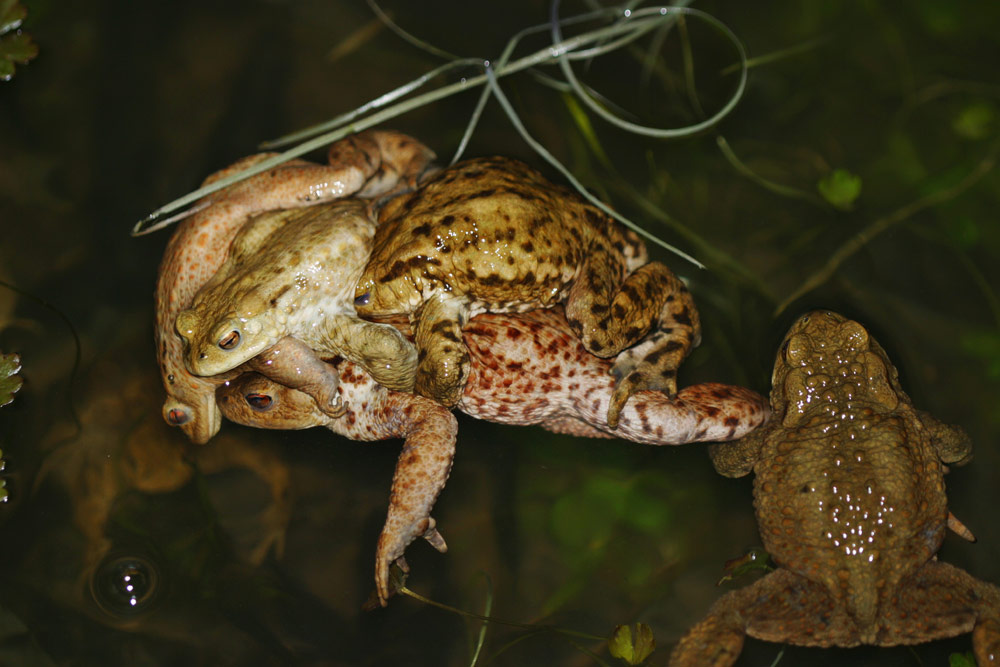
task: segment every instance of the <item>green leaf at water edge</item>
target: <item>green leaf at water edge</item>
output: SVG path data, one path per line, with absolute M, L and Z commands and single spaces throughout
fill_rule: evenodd
M 26 9 L 16 0 L 0 0 L 0 35 L 17 28 L 27 15 Z
M 949 667 L 976 667 L 977 663 L 972 653 L 970 651 L 965 653 L 952 653 L 949 657 Z
M 836 169 L 818 182 L 817 187 L 820 194 L 828 203 L 841 210 L 847 211 L 852 209 L 854 203 L 861 193 L 862 181 L 860 177 L 845 169 Z
M 17 374 L 21 368 L 20 357 L 16 354 L 4 354 L 0 353 L 0 406 L 6 405 L 13 401 L 15 393 L 21 388 L 23 381 Z
M 5 81 L 10 80 L 15 72 L 15 64 L 25 64 L 38 55 L 38 48 L 28 33 L 22 33 L 19 28 L 27 13 L 24 7 L 15 0 L 0 0 L 0 80 Z
M 981 140 L 993 134 L 997 115 L 995 109 L 990 103 L 978 102 L 968 105 L 957 114 L 952 123 L 952 129 L 960 137 L 971 140 Z
M 646 661 L 655 649 L 655 639 L 649 626 L 643 623 L 637 623 L 634 628 L 626 625 L 617 625 L 608 642 L 609 651 L 613 657 L 621 659 L 630 665 L 640 665 Z

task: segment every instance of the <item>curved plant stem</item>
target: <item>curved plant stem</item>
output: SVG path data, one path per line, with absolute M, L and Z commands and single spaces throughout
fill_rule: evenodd
M 716 139 L 716 143 L 723 155 L 734 169 L 739 173 L 765 189 L 784 197 L 799 199 L 823 208 L 829 208 L 822 198 L 806 191 L 776 183 L 766 179 L 753 171 L 744 163 L 738 157 L 732 150 L 724 136 L 720 135 Z
M 489 626 L 489 621 L 483 621 L 479 631 L 475 648 L 469 667 L 475 667 L 478 661 L 482 648 L 484 644 L 487 630 Z M 488 618 L 492 610 L 493 597 L 492 590 L 492 583 L 488 575 L 482 573 L 487 582 L 487 590 L 484 608 L 483 615 Z
M 955 185 L 926 195 L 877 220 L 859 232 L 838 248 L 823 266 L 809 277 L 776 308 L 774 315 L 779 315 L 792 303 L 805 294 L 825 283 L 837 271 L 841 264 L 876 237 L 890 228 L 910 218 L 919 212 L 957 197 L 976 184 L 994 168 L 1000 149 L 1000 139 L 993 144 L 985 157 L 978 163 L 974 169 Z
M 582 639 L 598 641 L 607 641 L 607 637 L 571 630 L 550 625 L 531 624 L 502 620 L 478 614 L 457 608 L 428 598 L 403 585 L 398 588 L 397 592 L 424 603 L 455 614 L 469 618 L 521 629 L 540 632 L 550 632 Z
M 629 131 L 658 138 L 673 138 L 691 135 L 713 125 L 729 114 L 742 97 L 746 83 L 746 67 L 742 68 L 735 91 L 725 105 L 713 116 L 694 125 L 681 128 L 652 128 L 624 120 L 596 101 L 596 96 L 578 81 L 572 71 L 570 60 L 592 58 L 630 43 L 650 31 L 672 23 L 682 14 L 696 16 L 708 22 L 733 42 L 742 64 L 746 62 L 745 48 L 729 28 L 710 15 L 684 7 L 658 7 L 638 9 L 610 8 L 558 20 L 558 0 L 553 3 L 553 16 L 550 23 L 523 30 L 510 40 L 500 59 L 495 62 L 470 58 L 454 60 L 350 112 L 267 145 L 272 146 L 303 140 L 300 144 L 249 168 L 196 190 L 161 207 L 134 226 L 132 236 L 141 235 L 163 227 L 190 214 L 190 209 L 165 220 L 160 218 L 232 184 L 338 140 L 349 134 L 370 128 L 416 108 L 481 85 L 485 86 L 455 158 L 461 154 L 489 97 L 495 97 L 525 140 L 545 159 L 562 172 L 581 193 L 600 208 L 643 236 L 701 267 L 701 263 L 611 210 L 588 193 L 556 159 L 528 134 L 513 108 L 503 95 L 496 80 L 500 77 L 555 61 L 560 65 L 570 88 L 586 105 L 610 122 Z M 441 74 L 472 66 L 482 68 L 483 74 L 467 78 L 383 108 L 416 90 Z M 523 36 L 549 29 L 554 37 L 552 45 L 512 62 L 507 61 Z M 562 27 L 603 17 L 619 17 L 611 25 L 568 38 L 562 39 Z M 420 48 L 439 54 L 444 54 L 395 26 L 395 30 Z
M 496 84 L 495 79 L 491 79 L 489 83 L 494 95 L 523 139 L 544 159 L 563 174 L 567 179 L 588 201 L 608 215 L 614 218 L 634 231 L 682 258 L 690 262 L 699 268 L 705 268 L 703 264 L 690 255 L 660 239 L 650 232 L 639 226 L 615 211 L 586 190 L 566 167 L 539 142 L 530 135 L 504 94 Z M 488 74 L 493 70 L 487 70 Z

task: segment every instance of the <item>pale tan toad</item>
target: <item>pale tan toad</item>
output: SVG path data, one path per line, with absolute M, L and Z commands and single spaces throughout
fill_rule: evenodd
M 345 199 L 304 209 L 261 214 L 246 223 L 235 238 L 228 258 L 209 282 L 196 294 L 191 308 L 178 314 L 176 328 L 186 344 L 188 369 L 201 376 L 222 374 L 252 360 L 255 369 L 282 383 L 308 391 L 326 413 L 336 417 L 343 411 L 337 391 L 338 374 L 318 357 L 340 355 L 364 367 L 376 380 L 390 389 L 408 389 L 416 363 L 416 350 L 394 326 L 363 321 L 353 311 L 353 287 L 368 257 L 376 223 L 365 200 Z M 280 343 L 282 349 L 257 356 Z
M 179 426 L 192 442 L 206 443 L 219 429 L 220 417 L 215 406 L 214 389 L 225 377 L 202 378 L 191 374 L 184 365 L 183 344 L 174 327 L 177 314 L 190 306 L 196 292 L 211 278 L 227 257 L 232 240 L 249 216 L 260 211 L 308 206 L 320 201 L 352 195 L 367 197 L 381 196 L 400 188 L 412 188 L 433 157 L 433 153 L 414 139 L 395 132 L 373 131 L 349 137 L 332 145 L 329 152 L 329 165 L 319 165 L 300 160 L 293 160 L 211 195 L 192 216 L 181 222 L 168 243 L 160 268 L 156 291 L 156 347 L 163 383 L 168 396 L 163 408 L 163 417 L 171 425 Z M 246 158 L 206 179 L 206 184 L 259 162 L 271 154 L 262 154 Z

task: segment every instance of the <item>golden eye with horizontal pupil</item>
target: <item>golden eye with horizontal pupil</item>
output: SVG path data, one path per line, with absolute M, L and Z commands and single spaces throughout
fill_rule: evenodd
M 219 341 L 218 346 L 222 349 L 227 350 L 231 350 L 237 347 L 241 340 L 240 331 L 234 330 L 223 336 Z
M 245 396 L 247 402 L 253 410 L 261 412 L 269 410 L 273 405 L 274 402 L 272 397 L 266 394 L 260 393 L 250 393 Z

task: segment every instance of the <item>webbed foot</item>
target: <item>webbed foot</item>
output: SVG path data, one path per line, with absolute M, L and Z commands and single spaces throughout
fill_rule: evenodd
M 375 574 L 376 590 L 380 605 L 384 607 L 394 591 L 391 586 L 390 569 L 394 563 L 405 573 L 409 574 L 409 569 L 403 554 L 407 545 L 415 539 L 422 536 L 438 551 L 443 553 L 447 551 L 447 546 L 443 538 L 436 528 L 436 521 L 431 517 L 426 517 L 409 529 L 397 534 L 390 535 L 384 531 L 380 537 L 376 553 L 376 569 Z

